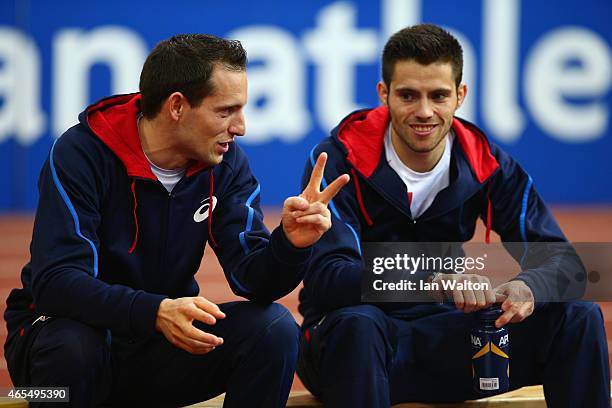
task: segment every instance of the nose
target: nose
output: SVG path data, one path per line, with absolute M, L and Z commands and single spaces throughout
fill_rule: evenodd
M 430 119 L 433 115 L 433 110 L 430 102 L 427 98 L 423 98 L 419 101 L 415 114 L 418 118 L 422 120 L 426 120 Z
M 238 111 L 235 116 L 235 117 L 231 123 L 228 132 L 234 136 L 243 136 L 246 131 L 246 127 L 244 114 L 242 110 Z

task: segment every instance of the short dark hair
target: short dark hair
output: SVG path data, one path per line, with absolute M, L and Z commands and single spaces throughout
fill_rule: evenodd
M 145 62 L 141 73 L 139 86 L 142 97 L 141 108 L 144 116 L 150 118 L 158 114 L 164 101 L 174 92 L 181 92 L 192 106 L 198 106 L 204 98 L 214 91 L 211 77 L 215 66 L 219 65 L 230 70 L 242 71 L 246 69 L 247 59 L 246 52 L 238 40 L 228 40 L 210 35 L 200 34 L 181 34 L 162 41 L 151 51 Z
M 453 71 L 455 81 L 457 88 L 461 84 L 463 65 L 463 50 L 457 39 L 445 30 L 433 24 L 420 24 L 407 27 L 397 32 L 390 37 L 384 48 L 382 60 L 382 75 L 384 83 L 389 87 L 391 82 L 396 62 L 404 60 L 413 60 L 422 65 L 427 65 L 438 62 L 450 63 Z

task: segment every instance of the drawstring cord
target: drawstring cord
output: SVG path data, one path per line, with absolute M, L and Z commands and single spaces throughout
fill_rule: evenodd
M 354 183 L 356 192 L 356 196 L 360 210 L 368 226 L 372 226 L 374 224 L 365 207 L 362 196 L 361 191 L 356 172 L 352 167 L 351 169 L 352 179 Z
M 133 242 L 131 246 L 128 251 L 130 254 L 134 251 L 138 241 L 138 233 L 139 229 L 138 229 L 137 206 L 137 200 L 135 190 L 135 179 L 133 179 L 131 185 L 131 189 L 133 197 L 133 212 L 135 228 L 135 234 Z
M 212 246 L 216 248 L 218 245 L 214 238 L 212 231 L 213 204 L 214 184 L 214 178 L 212 168 L 209 172 L 210 188 L 209 196 L 208 219 L 208 226 L 209 240 Z M 135 179 L 133 179 L 131 185 L 131 189 L 133 197 L 133 215 L 134 219 L 135 229 L 134 239 L 132 244 L 128 251 L 128 253 L 132 254 L 136 247 L 138 240 L 139 228 L 138 224 L 137 209 L 137 198 L 135 190 Z
M 214 238 L 212 230 L 213 206 L 214 181 L 213 168 L 211 167 L 209 171 L 209 185 L 210 183 L 209 191 L 209 195 L 208 218 L 208 231 L 209 241 L 214 249 L 219 246 L 218 245 Z

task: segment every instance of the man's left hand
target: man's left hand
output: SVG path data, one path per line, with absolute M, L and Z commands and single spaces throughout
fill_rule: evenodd
M 514 280 L 498 286 L 495 290 L 496 293 L 506 297 L 501 306 L 503 312 L 501 316 L 496 320 L 495 324 L 497 328 L 502 327 L 508 323 L 517 323 L 522 321 L 531 315 L 534 310 L 534 297 L 530 288 L 522 280 Z
M 350 179 L 347 174 L 340 175 L 321 192 L 320 187 L 328 154 L 321 152 L 314 167 L 308 184 L 300 196 L 289 198 L 285 200 L 282 213 L 282 224 L 285 235 L 294 247 L 303 248 L 310 246 L 317 242 L 321 237 L 331 226 L 331 214 L 327 207 L 331 200 Z

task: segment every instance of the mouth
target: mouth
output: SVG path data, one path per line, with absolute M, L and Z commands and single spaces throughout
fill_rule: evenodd
M 436 124 L 413 124 L 409 126 L 411 127 L 411 128 L 417 136 L 424 137 L 428 136 L 434 131 L 437 126 Z
M 230 143 L 233 143 L 234 141 L 235 140 L 231 139 L 223 142 L 218 142 L 218 145 L 222 154 L 228 152 Z

